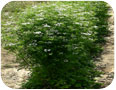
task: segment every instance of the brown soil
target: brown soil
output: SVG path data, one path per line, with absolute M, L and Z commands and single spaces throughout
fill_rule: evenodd
M 18 66 L 18 65 L 15 61 L 16 58 L 14 57 L 16 56 L 11 53 L 8 53 L 8 51 L 3 49 L 1 51 L 1 57 L 2 55 L 1 62 L 1 76 L 3 81 L 6 85 L 7 86 L 11 88 L 16 88 L 14 89 L 19 88 L 20 88 L 20 85 L 23 80 L 27 78 L 29 71 L 25 70 L 26 69 L 17 70 L 19 69 Z
M 113 14 L 114 16 L 113 12 L 112 7 L 109 11 L 109 13 L 111 16 L 108 21 L 109 21 L 109 31 L 111 32 L 109 36 L 107 38 L 106 36 L 106 41 L 107 41 L 105 46 L 104 47 L 103 46 L 104 50 L 102 53 L 101 58 L 100 56 L 99 61 L 96 62 L 96 66 L 97 65 L 99 70 L 103 72 L 105 74 L 100 75 L 102 76 L 98 78 L 96 78 L 98 82 L 101 82 L 105 84 L 101 86 L 103 87 L 101 88 L 104 88 L 111 84 L 114 77 L 114 18 Z

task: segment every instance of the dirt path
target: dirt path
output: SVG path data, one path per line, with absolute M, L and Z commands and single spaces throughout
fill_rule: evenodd
M 29 72 L 30 71 L 23 70 L 25 69 L 19 70 L 18 69 L 18 65 L 19 64 L 15 63 L 15 56 L 12 54 L 10 53 L 9 55 L 8 51 L 7 51 L 3 49 L 1 51 L 2 56 L 1 60 L 2 58 L 1 63 L 1 76 L 3 81 L 6 85 L 7 86 L 11 88 L 17 89 L 15 88 L 20 88 L 20 83 L 21 85 L 22 80 L 26 79 Z
M 97 65 L 99 70 L 103 71 L 105 73 L 103 74 L 102 74 L 100 78 L 97 78 L 98 82 L 101 82 L 105 84 L 102 86 L 103 88 L 106 87 L 111 84 L 114 77 L 114 19 L 112 7 L 109 11 L 109 14 L 112 15 L 109 19 L 108 22 L 109 20 L 109 31 L 111 32 L 110 35 L 111 36 L 106 37 L 106 41 L 107 41 L 106 45 L 102 48 L 104 48 L 104 52 L 103 50 L 101 57 L 99 58 L 100 60 L 96 62 Z

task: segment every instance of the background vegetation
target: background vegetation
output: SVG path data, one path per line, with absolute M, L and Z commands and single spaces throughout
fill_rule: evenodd
M 100 72 L 96 70 L 96 67 L 94 63 L 95 58 L 100 54 L 102 50 L 101 46 L 105 43 L 104 37 L 108 34 L 108 25 L 107 20 L 109 16 L 107 13 L 108 9 L 107 4 L 101 1 L 97 2 L 80 2 L 73 1 L 69 2 L 36 2 L 36 4 L 31 2 L 26 5 L 22 3 L 28 3 L 26 2 L 20 2 L 14 10 L 12 9 L 8 15 L 10 15 L 9 18 L 2 17 L 2 46 L 16 53 L 17 58 L 17 62 L 19 62 L 22 68 L 28 68 L 31 72 L 31 73 L 27 81 L 22 84 L 22 88 L 30 88 L 34 89 L 41 88 L 100 88 L 101 84 L 96 82 L 94 78 L 100 76 Z M 8 9 L 6 6 L 2 12 L 2 16 L 7 14 Z M 10 8 L 13 8 L 13 6 L 7 6 Z M 17 2 L 11 2 L 12 4 Z M 27 8 L 23 10 L 22 8 Z M 32 6 L 33 3 L 33 8 Z

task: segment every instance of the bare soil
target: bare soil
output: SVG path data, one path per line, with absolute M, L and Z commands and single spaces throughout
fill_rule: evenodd
M 26 69 L 17 70 L 19 69 L 18 66 L 18 65 L 15 61 L 16 59 L 14 54 L 12 53 L 8 53 L 8 51 L 3 49 L 1 51 L 2 56 L 1 54 L 2 58 L 1 59 L 1 76 L 3 81 L 6 85 L 7 86 L 11 88 L 17 89 L 15 88 L 20 88 L 21 84 L 21 83 L 24 79 L 25 81 L 28 76 L 29 72 L 30 71 L 24 70 Z
M 103 83 L 102 88 L 104 88 L 111 84 L 114 77 L 114 15 L 113 17 L 114 14 L 112 8 L 109 10 L 109 13 L 111 16 L 108 21 L 109 23 L 109 27 L 110 35 L 104 39 L 106 39 L 106 41 L 107 41 L 105 46 L 103 46 L 104 50 L 101 55 L 101 57 L 99 57 L 99 61 L 96 61 L 96 63 L 98 70 L 102 71 L 104 73 L 100 76 L 102 77 L 96 78 L 97 81 Z

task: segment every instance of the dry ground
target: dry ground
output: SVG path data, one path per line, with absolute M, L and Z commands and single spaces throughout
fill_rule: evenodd
M 105 73 L 100 76 L 102 77 L 96 78 L 98 82 L 101 82 L 105 84 L 102 86 L 103 88 L 106 87 L 111 84 L 112 81 L 114 77 L 114 15 L 113 17 L 114 14 L 112 8 L 109 10 L 110 15 L 113 15 L 109 18 L 108 22 L 109 20 L 109 31 L 111 32 L 109 36 L 107 38 L 106 36 L 106 41 L 107 41 L 105 46 L 104 47 L 103 46 L 104 50 L 102 53 L 101 58 L 100 56 L 99 61 L 96 62 L 96 66 L 97 65 L 99 70 L 104 72 Z
M 1 59 L 1 74 L 3 82 L 9 87 L 12 88 L 20 88 L 21 81 L 27 78 L 27 76 L 29 72 L 30 71 L 23 70 L 25 69 L 17 70 L 19 69 L 18 66 L 18 65 L 15 61 L 16 58 L 15 57 L 12 53 L 8 53 L 8 51 L 3 49 L 1 51 L 2 56 L 1 54 L 2 58 Z

